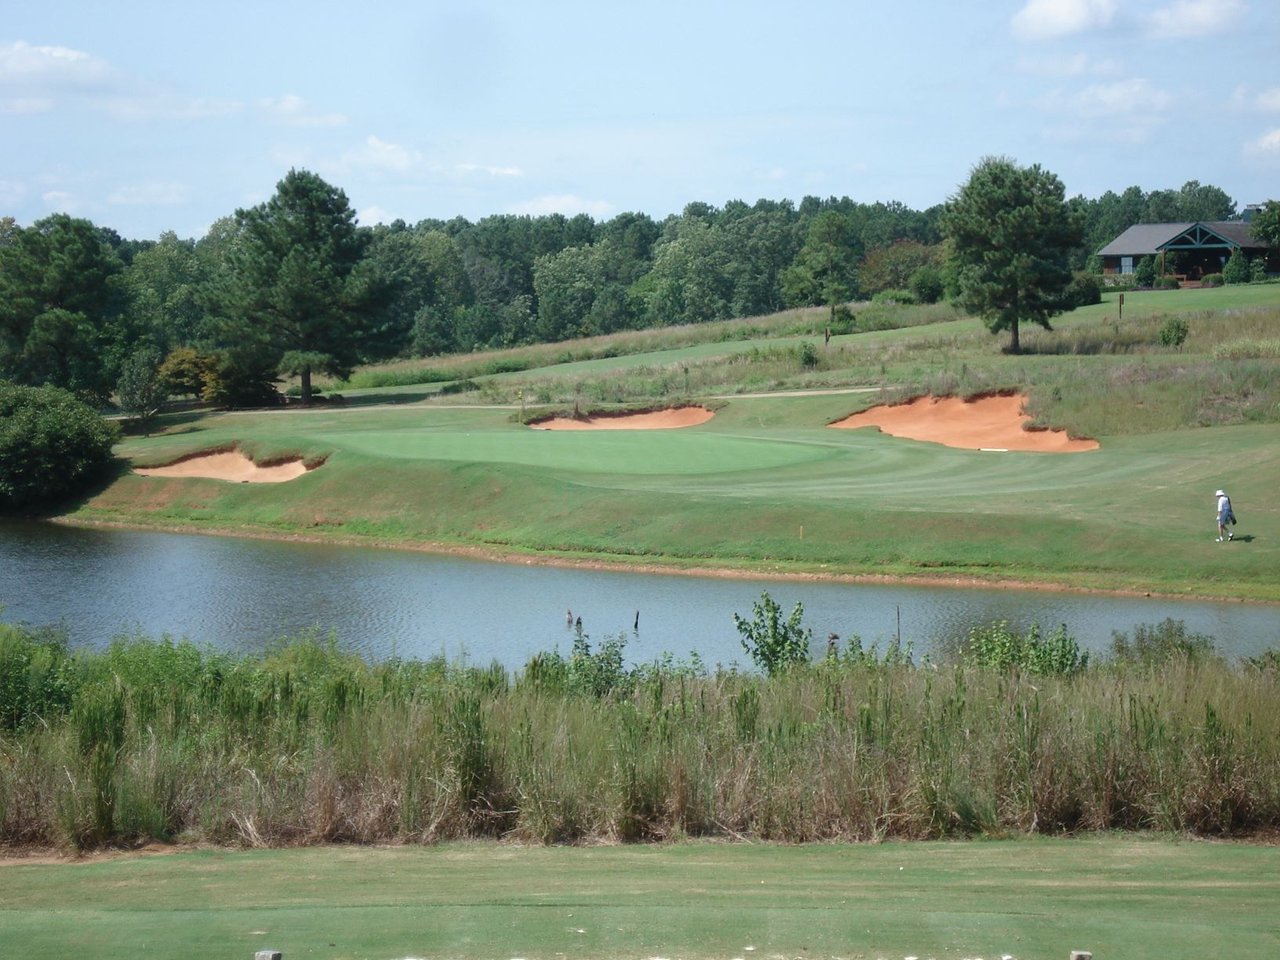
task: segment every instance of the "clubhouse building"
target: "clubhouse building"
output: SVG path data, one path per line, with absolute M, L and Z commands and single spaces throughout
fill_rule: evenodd
M 1158 275 L 1172 274 L 1185 281 L 1197 282 L 1206 274 L 1220 273 L 1233 251 L 1240 248 L 1248 258 L 1265 258 L 1268 273 L 1280 272 L 1280 257 L 1268 251 L 1267 245 L 1253 236 L 1251 224 L 1243 221 L 1214 221 L 1210 222 L 1138 224 L 1130 227 L 1114 240 L 1098 251 L 1104 276 L 1132 274 L 1137 262 L 1147 256 L 1155 257 Z

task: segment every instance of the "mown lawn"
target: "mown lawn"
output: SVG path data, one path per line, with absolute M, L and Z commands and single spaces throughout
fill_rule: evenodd
M 892 438 L 872 430 L 833 430 L 824 424 L 869 403 L 865 395 L 730 400 L 705 426 L 674 431 L 557 433 L 524 428 L 505 410 L 414 406 L 207 416 L 175 433 L 128 440 L 120 451 L 137 463 L 154 464 L 186 453 L 236 443 L 258 459 L 293 453 L 326 460 L 322 467 L 289 484 L 259 485 L 125 476 L 72 514 L 80 519 L 370 540 L 395 545 L 474 545 L 505 551 L 767 571 L 957 577 L 1044 582 L 1096 588 L 1280 600 L 1280 509 L 1268 492 L 1280 465 L 1280 427 L 1262 423 L 1102 439 L 1102 450 L 1082 454 L 984 453 Z M 1213 491 L 1221 485 L 1231 492 L 1242 520 L 1237 544 L 1214 544 Z
M 81 956 L 104 960 L 144 957 L 249 958 L 259 949 L 282 949 L 286 960 L 301 958 L 806 957 L 1016 957 L 1020 960 L 1064 960 L 1072 949 L 1090 949 L 1098 960 L 1201 960 L 1206 957 L 1266 957 L 1280 951 L 1280 924 L 1272 908 L 1280 889 L 1280 861 L 1274 848 L 1234 843 L 1203 843 L 1106 836 L 1085 839 L 806 846 L 690 844 L 586 848 L 517 848 L 487 844 L 386 848 L 318 848 L 276 851 L 205 851 L 71 863 L 0 866 L 0 939 L 5 955 L 36 960 Z

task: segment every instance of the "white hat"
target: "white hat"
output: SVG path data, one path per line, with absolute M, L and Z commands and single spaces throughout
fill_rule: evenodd
M 1213 494 L 1218 497 L 1226 496 L 1225 491 L 1220 489 Z

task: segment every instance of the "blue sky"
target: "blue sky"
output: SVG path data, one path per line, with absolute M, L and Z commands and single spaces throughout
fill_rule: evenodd
M 0 32 L 0 209 L 24 225 L 53 212 L 68 211 L 137 239 L 202 235 L 215 219 L 266 199 L 290 167 L 311 169 L 346 191 L 362 222 L 511 213 L 586 212 L 599 220 L 633 209 L 660 218 L 691 203 L 839 195 L 926 207 L 947 200 L 984 155 L 1005 155 L 1058 173 L 1070 195 L 1175 188 L 1192 179 L 1221 187 L 1241 205 L 1280 197 L 1280 4 L 1273 0 L 954 0 L 735 2 L 470 2 L 234 0 L 212 3 L 33 0 L 7 4 Z

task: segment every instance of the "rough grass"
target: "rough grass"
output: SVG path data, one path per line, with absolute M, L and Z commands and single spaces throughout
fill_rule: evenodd
M 1090 665 L 1059 657 L 1023 668 L 999 665 L 1000 631 L 955 664 L 915 666 L 897 651 L 870 656 L 856 644 L 821 663 L 767 677 L 677 663 L 624 668 L 613 640 L 568 656 L 537 655 L 519 672 L 412 661 L 366 662 L 317 640 L 298 641 L 264 656 L 238 656 L 165 641 L 123 640 L 105 652 L 67 654 L 56 639 L 0 624 L 0 678 L 11 706 L 0 729 L 0 843 L 82 850 L 159 840 L 254 846 L 330 843 L 430 842 L 483 837 L 538 843 L 645 841 L 698 837 L 806 842 L 1048 834 L 1123 829 L 1227 837 L 1280 828 L 1280 688 L 1273 666 L 1235 666 L 1189 648 L 1143 646 L 1143 656 Z

